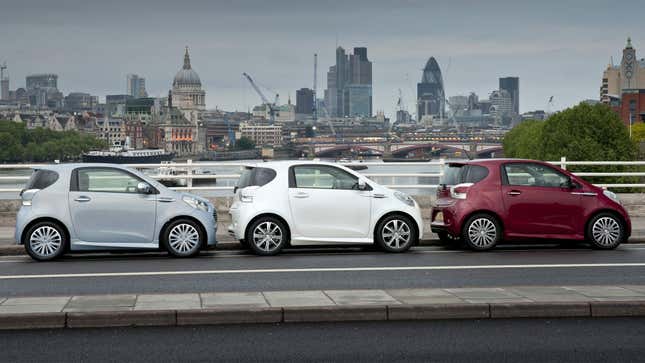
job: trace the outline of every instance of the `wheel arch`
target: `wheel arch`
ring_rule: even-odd
[[[585,238],[589,238],[588,233],[589,228],[592,220],[597,216],[604,213],[612,215],[618,219],[624,229],[627,229],[627,222],[623,216],[619,213],[611,209],[607,209],[603,208],[595,211],[590,214],[585,221],[583,234]]]
[[[408,213],[401,211],[391,211],[384,214],[378,219],[373,228],[372,235],[375,244],[377,239],[376,237],[377,231],[377,227],[382,223],[384,219],[394,215],[401,215],[407,218],[412,222],[412,226],[415,231],[415,235],[417,236],[416,241],[414,241],[413,245],[419,245],[419,235],[420,227],[414,217]]]
[[[479,214],[487,214],[491,216],[496,219],[496,220],[499,224],[501,228],[501,235],[503,236],[505,232],[505,226],[503,220],[499,214],[493,211],[485,209],[481,209],[479,210],[473,211],[463,217],[460,223],[461,228],[459,232],[463,234],[463,229],[464,231],[465,226],[464,224],[473,216]]]
[[[284,224],[287,230],[287,234],[288,246],[291,242],[291,235],[292,237],[291,227],[288,222],[284,218],[279,215],[275,213],[269,212],[266,212],[258,214],[251,219],[249,221],[246,225],[244,232],[244,238],[246,239],[249,232],[251,226],[260,218],[269,217],[277,219]]]
[[[208,241],[208,237],[206,229],[202,223],[196,218],[188,215],[180,215],[172,218],[165,222],[161,229],[159,231],[158,242],[159,240],[159,248],[165,249],[165,245],[164,236],[167,228],[174,222],[178,220],[185,219],[189,220],[195,223],[198,227],[202,233],[202,239],[200,249],[206,247]]]
[[[66,247],[68,249],[70,248],[71,240],[71,235],[68,227],[61,221],[55,218],[51,217],[40,217],[34,219],[27,224],[23,229],[21,234],[20,241],[17,241],[22,245],[24,245],[27,232],[37,223],[46,222],[54,223],[58,225],[62,228],[68,243]]]

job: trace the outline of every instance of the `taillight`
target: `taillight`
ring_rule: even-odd
[[[470,187],[474,185],[473,183],[463,183],[451,187],[450,192],[452,198],[459,199],[465,199],[467,198],[467,194]]]

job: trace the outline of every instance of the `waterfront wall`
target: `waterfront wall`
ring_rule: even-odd
[[[626,194],[619,194],[620,199],[632,218],[645,217],[645,193],[634,193]],[[227,212],[232,202],[233,196],[229,197],[219,197],[209,198],[216,206],[218,213],[218,234],[223,235],[227,234],[227,227],[230,221],[230,217]],[[9,227],[15,225],[16,214],[20,206],[20,200],[0,200],[0,227]],[[422,209],[422,214],[425,223],[424,230],[429,232],[430,228],[431,207],[435,199],[435,195],[419,195],[413,196]]]

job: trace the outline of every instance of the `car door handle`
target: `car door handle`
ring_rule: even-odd
[[[76,198],[75,201],[80,202],[88,202],[92,199],[90,197],[84,196],[80,196]]]
[[[516,196],[521,195],[521,192],[516,190],[511,190],[513,191],[509,191],[507,194],[511,196]]]
[[[309,194],[308,193],[300,192],[293,195],[295,196],[293,197],[298,198],[308,198],[309,196]]]

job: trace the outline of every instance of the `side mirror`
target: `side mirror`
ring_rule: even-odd
[[[363,191],[367,189],[367,185],[363,179],[359,179],[358,182],[358,190],[359,190]]]
[[[569,177],[560,185],[562,188],[569,189],[576,189],[580,187],[578,183],[577,183],[570,177]]]
[[[141,194],[151,194],[151,192],[152,190],[150,185],[144,182],[139,182],[137,185],[137,192]]]

